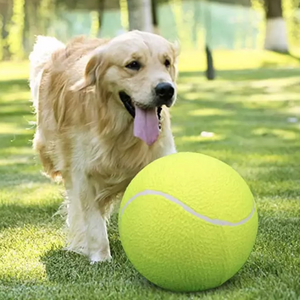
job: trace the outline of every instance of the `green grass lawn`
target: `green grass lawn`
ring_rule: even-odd
[[[40,174],[41,166],[30,147],[34,130],[30,123],[33,119],[29,100],[30,96],[26,78],[27,64],[0,63],[0,299],[210,299],[300,299],[300,70],[297,62],[291,61],[295,68],[278,68],[275,63],[263,65],[263,56],[244,56],[247,70],[242,70],[240,55],[238,60],[225,61],[232,71],[220,67],[217,80],[208,83],[190,62],[191,68],[182,66],[178,87],[179,93],[178,101],[173,110],[173,128],[178,151],[196,151],[216,157],[234,167],[245,179],[254,193],[259,213],[259,229],[256,244],[250,257],[238,274],[218,289],[190,294],[178,294],[165,291],[153,286],[137,273],[124,254],[118,235],[116,216],[112,220],[109,229],[113,258],[113,262],[93,265],[84,257],[63,251],[64,242],[63,221],[59,216],[54,216],[62,200],[63,187],[53,184]],[[274,61],[286,63],[287,57],[273,54]],[[201,137],[203,131],[215,133],[212,137]],[[292,116],[299,119],[296,123],[287,122]]]

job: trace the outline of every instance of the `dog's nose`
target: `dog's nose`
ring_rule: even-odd
[[[165,82],[161,82],[163,83],[159,83],[155,88],[155,91],[157,98],[158,105],[165,105],[170,106],[172,103],[172,98],[174,94],[175,91],[173,85],[169,83]]]

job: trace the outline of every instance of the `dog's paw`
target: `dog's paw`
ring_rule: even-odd
[[[90,259],[90,264],[94,264],[99,262],[103,262],[108,261],[109,263],[112,259],[110,252],[110,251],[105,250],[107,251],[98,251],[89,255]]]

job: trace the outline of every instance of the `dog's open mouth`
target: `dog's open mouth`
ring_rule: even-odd
[[[153,144],[157,139],[159,135],[159,132],[161,128],[161,115],[162,109],[161,107],[144,109],[139,107],[134,104],[130,96],[126,93],[122,91],[123,92],[119,92],[119,96],[126,109],[129,113],[134,119],[134,136],[135,136],[145,141],[149,145]]]
[[[128,94],[124,92],[120,92],[119,95],[119,96],[125,107],[132,117],[135,118],[135,107],[132,102],[131,98]],[[160,122],[161,120],[161,115],[162,107],[157,107],[157,115]],[[160,124],[159,124],[160,126],[162,125]]]

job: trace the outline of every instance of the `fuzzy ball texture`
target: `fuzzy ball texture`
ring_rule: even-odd
[[[119,224],[120,236],[123,247],[129,259],[138,271],[151,282],[163,288],[175,291],[184,291],[188,292],[204,290],[220,286],[238,272],[247,260],[252,250],[257,235],[258,221],[256,206],[251,192],[248,186],[239,174],[232,168],[226,164],[212,157],[196,153],[177,153],[156,160],[144,168],[132,181],[126,191],[122,200],[119,215]]]

